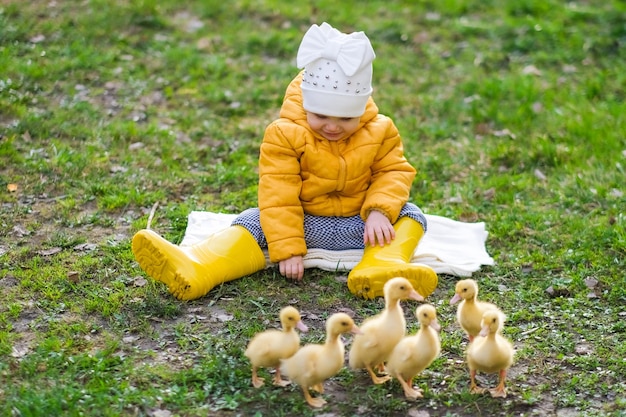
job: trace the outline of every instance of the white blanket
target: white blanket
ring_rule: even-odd
[[[481,265],[494,265],[494,260],[486,251],[485,242],[488,235],[483,222],[473,223],[466,223],[439,216],[426,214],[428,225],[428,231],[420,242],[412,258],[412,262],[429,265],[439,274],[447,274],[462,277],[470,276],[474,272],[480,269]],[[237,215],[233,214],[193,211],[188,215],[188,223],[184,237],[180,246],[191,245],[215,233],[228,227]],[[350,270],[360,261],[363,253],[362,249],[335,251],[320,249],[309,249],[304,258],[304,268],[317,268],[329,271]],[[268,267],[271,265],[265,249]]]

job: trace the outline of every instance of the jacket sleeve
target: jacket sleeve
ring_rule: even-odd
[[[402,208],[408,200],[412,183],[416,174],[416,169],[405,159],[402,141],[398,131],[393,121],[385,116],[378,116],[386,119],[386,127],[383,140],[371,168],[372,172],[372,179],[366,195],[364,203],[361,209],[361,216],[365,222],[371,210],[378,210],[385,214],[392,223],[396,222]]]
[[[298,255],[304,256],[307,251],[304,235],[304,214],[300,199],[300,193],[302,185],[299,158],[304,147],[303,131],[301,127],[283,119],[279,119],[268,126],[260,149],[259,170],[259,181],[258,196],[261,226],[267,239],[270,262],[277,262]]]

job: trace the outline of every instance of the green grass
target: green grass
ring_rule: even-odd
[[[437,308],[442,326],[442,355],[415,382],[426,392],[423,400],[407,402],[397,381],[374,387],[363,373],[345,369],[326,383],[328,405],[323,411],[335,415],[402,416],[422,410],[433,416],[554,415],[620,416],[626,414],[626,324],[626,213],[625,180],[626,150],[626,8],[620,1],[380,1],[362,2],[196,1],[150,0],[58,2],[5,0],[0,7],[0,416],[154,415],[160,409],[178,416],[318,415],[305,404],[298,387],[252,389],[249,365],[243,354],[247,342],[257,331],[277,325],[277,313],[287,303],[299,307],[312,331],[302,336],[303,342],[322,341],[325,317],[341,309],[352,309],[358,322],[380,310],[381,302],[354,299],[338,274],[309,269],[304,284],[296,285],[267,270],[217,288],[200,300],[181,304],[168,294],[163,285],[146,277],[133,259],[129,238],[146,224],[152,206],[159,202],[151,227],[175,243],[182,238],[190,210],[208,210],[235,213],[256,205],[257,154],[265,126],[277,116],[286,85],[296,73],[295,54],[302,35],[312,22],[326,21],[345,31],[364,30],[375,47],[375,99],[382,112],[393,117],[403,136],[407,156],[418,169],[411,199],[429,213],[467,221],[484,221],[490,234],[486,246],[497,263],[475,273],[483,297],[501,306],[508,316],[505,334],[514,341],[518,355],[508,378],[509,397],[504,400],[468,394],[469,377],[463,359],[466,343],[449,302],[457,278],[443,275],[431,301]],[[410,333],[416,330],[411,303],[405,303]]]

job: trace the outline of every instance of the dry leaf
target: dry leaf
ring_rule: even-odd
[[[478,123],[474,128],[474,132],[479,135],[486,135],[490,133],[491,131],[489,124],[485,123]]]
[[[129,145],[129,151],[132,151],[143,148],[145,146],[144,143],[140,142],[134,142]]]
[[[134,342],[140,339],[139,338],[138,336],[126,336],[122,338],[122,340],[123,342],[129,344]]]
[[[77,251],[92,251],[96,249],[97,249],[97,245],[92,243],[81,243],[83,244],[76,245],[73,249]]]
[[[113,173],[124,173],[128,171],[128,169],[129,168],[118,165],[115,165],[110,168],[110,172]]]
[[[217,320],[221,322],[225,322],[233,320],[234,317],[232,315],[225,313],[219,313],[213,316],[216,318],[217,318]]]
[[[408,410],[407,415],[409,417],[429,417],[430,415],[430,413],[428,411],[422,410],[416,408],[412,408]]]
[[[32,43],[38,43],[42,42],[46,39],[45,35],[41,34],[39,34],[34,36],[30,39],[31,44]]]
[[[535,177],[542,181],[545,181],[547,178],[545,174],[541,171],[539,169],[535,169],[534,172]]]
[[[29,351],[29,347],[27,345],[23,344],[17,344],[12,347],[11,357],[18,358],[24,357]]]
[[[593,352],[593,350],[591,346],[587,344],[579,344],[575,346],[575,352],[580,355],[585,355],[592,354]]]
[[[347,282],[347,275],[339,275],[335,277],[335,281],[341,283],[346,284]]]
[[[465,212],[460,214],[459,219],[460,221],[469,223],[478,221],[478,214],[474,212]]]
[[[562,67],[562,71],[565,73],[573,73],[577,72],[577,68],[575,66],[571,65],[565,65]]]
[[[485,198],[487,200],[492,200],[494,197],[496,193],[496,189],[493,187],[483,191],[483,198]]]
[[[43,256],[50,256],[58,253],[62,251],[63,250],[59,247],[54,247],[47,249],[38,251],[37,253]]]
[[[199,39],[196,43],[196,48],[200,50],[210,51],[213,50],[214,44],[213,38],[208,37],[204,37]]]
[[[18,185],[13,183],[9,183],[11,184],[7,184],[7,190],[10,192],[16,192],[18,189]]]
[[[497,137],[501,137],[508,136],[512,139],[515,139],[516,137],[517,136],[508,129],[503,129],[501,130],[493,131],[493,135]]]
[[[524,67],[522,71],[523,74],[528,75],[535,75],[539,76],[542,74],[540,70],[536,67],[533,65],[529,65],[525,67]]]
[[[80,279],[79,273],[76,271],[69,271],[67,274],[68,281],[72,282],[73,283],[78,283]]]
[[[13,226],[13,232],[17,237],[21,237],[30,235],[30,232],[23,227],[19,225],[15,225],[17,226]]]
[[[590,289],[592,289],[596,287],[599,281],[593,278],[586,278],[585,281],[584,280],[586,286]]]
[[[336,311],[344,313],[348,315],[353,318],[357,315],[356,314],[355,311],[349,308],[345,307],[341,307]]]
[[[147,284],[147,280],[144,278],[140,276],[138,276],[134,278],[133,285],[136,287],[142,287],[146,285]]]

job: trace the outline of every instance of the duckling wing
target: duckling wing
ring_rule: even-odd
[[[369,363],[369,359],[372,355],[372,353],[376,351],[379,345],[379,341],[376,337],[377,333],[367,332],[369,333],[364,332],[362,326],[361,328],[362,334],[355,336],[349,352],[349,366],[354,369],[364,368],[366,363]]]
[[[386,365],[386,367],[390,374],[396,377],[400,375],[405,378],[413,377],[429,366],[439,353],[439,345],[428,346],[424,345],[416,336],[411,336],[403,339],[394,349]]]
[[[409,361],[413,358],[415,350],[415,340],[411,337],[406,337],[399,342],[394,348],[390,357],[389,361],[392,361],[396,363],[400,362],[405,362]]]
[[[290,358],[281,360],[281,364],[280,368],[281,372],[301,386],[310,386],[315,379],[317,363],[320,360],[319,355],[319,346],[313,345],[308,345],[303,347],[292,356]]]
[[[260,358],[265,357],[271,352],[271,346],[266,339],[271,339],[266,333],[262,333],[256,335],[249,343],[244,353],[244,355],[250,359],[250,361],[254,363],[260,359]]]

